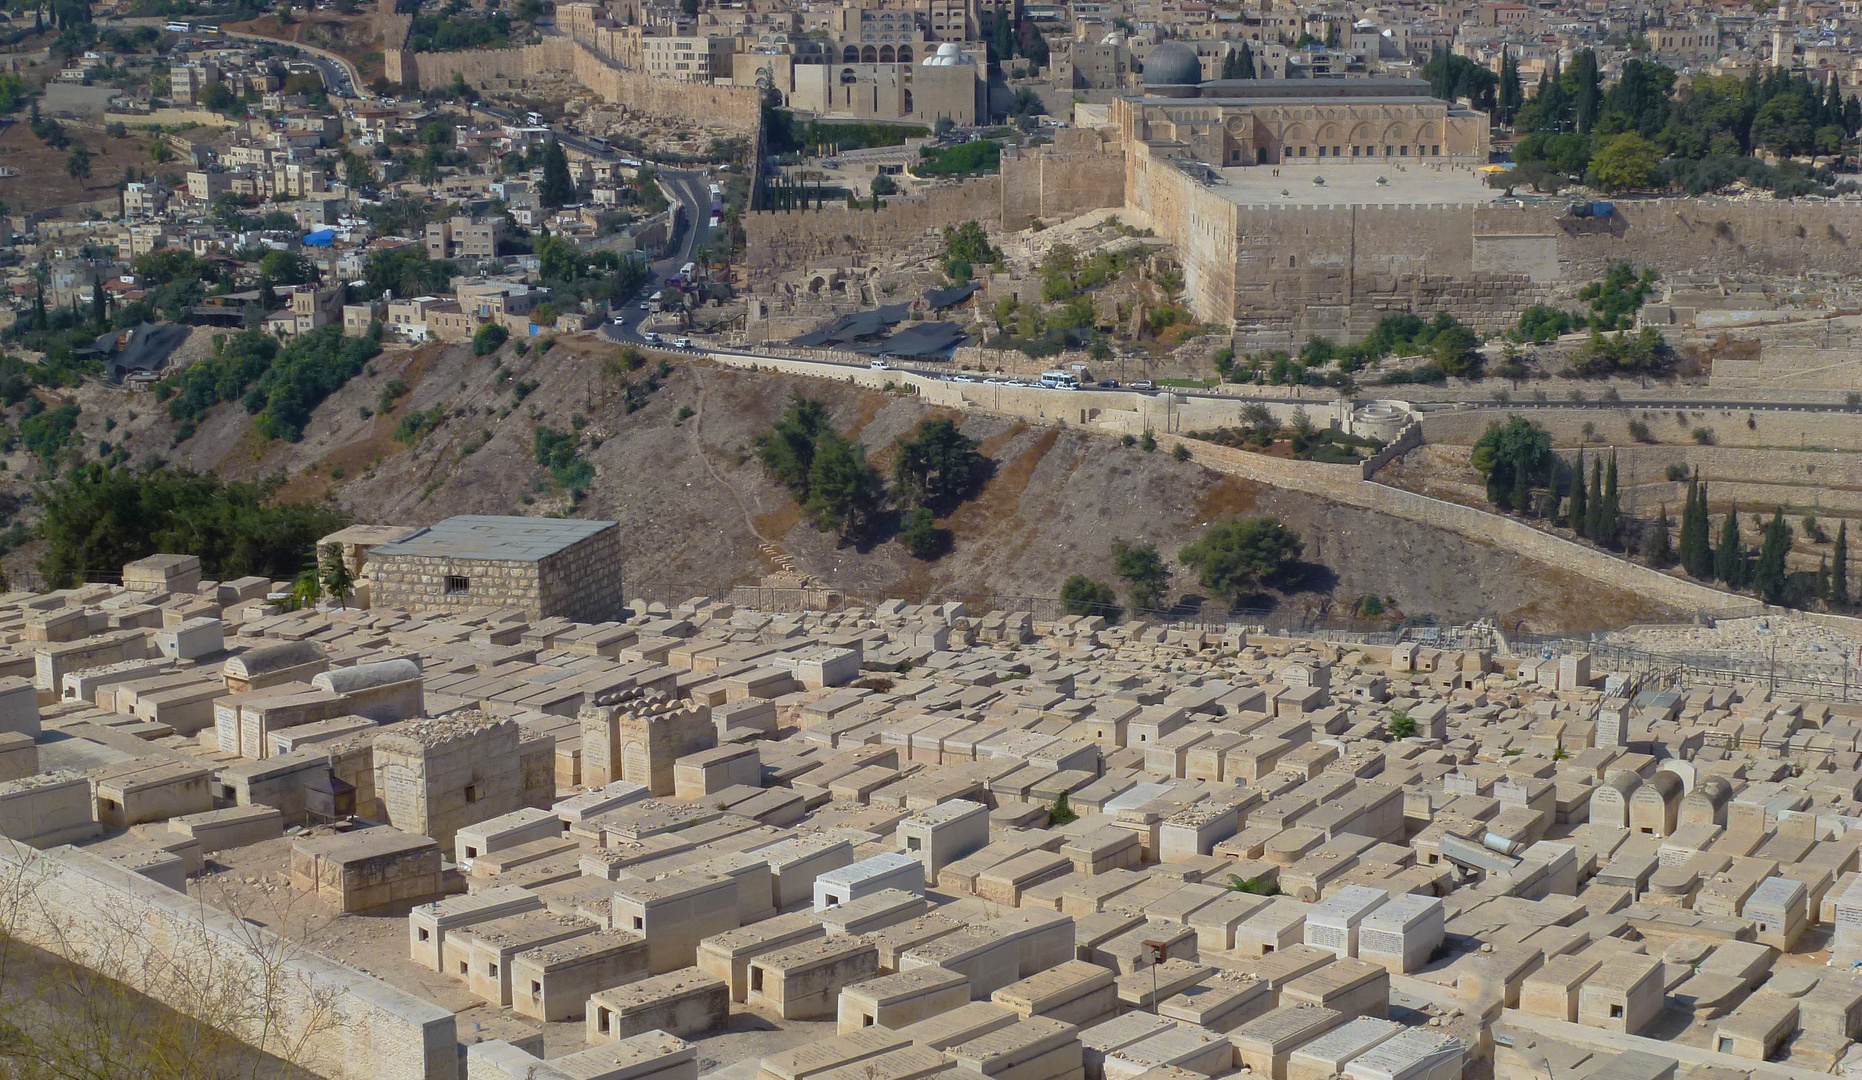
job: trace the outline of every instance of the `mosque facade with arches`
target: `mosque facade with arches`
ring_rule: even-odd
[[[1329,166],[1350,164],[1485,165],[1489,158],[1490,135],[1487,115],[1432,97],[1426,82],[1410,79],[1293,79],[1203,80],[1201,62],[1190,46],[1169,41],[1154,48],[1144,62],[1142,93],[1116,96],[1110,114],[1127,144],[1148,143],[1160,154],[1186,158],[1209,168],[1306,164]]]

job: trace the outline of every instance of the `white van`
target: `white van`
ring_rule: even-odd
[[[1070,371],[1058,370],[1050,370],[1042,372],[1039,382],[1042,387],[1064,389],[1078,389],[1080,385],[1078,376]]]

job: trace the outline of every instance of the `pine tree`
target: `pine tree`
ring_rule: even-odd
[[[1781,603],[1785,596],[1788,573],[1786,561],[1792,539],[1792,531],[1784,519],[1781,506],[1775,510],[1773,519],[1765,526],[1761,551],[1751,576],[1752,586],[1770,603]]]
[[[1664,503],[1660,509],[1648,555],[1649,565],[1658,568],[1664,568],[1674,561],[1671,534],[1671,524]]]
[[[1715,577],[1730,588],[1739,590],[1745,583],[1745,553],[1740,534],[1735,503],[1726,515],[1715,551]]]
[[[1592,462],[1592,479],[1587,507],[1585,535],[1595,543],[1607,543],[1608,537],[1602,532],[1604,499],[1603,484],[1603,462],[1600,457]]]
[[[1615,543],[1620,523],[1620,507],[1618,491],[1618,467],[1614,450],[1609,458],[1604,480],[1603,495],[1598,501],[1600,525],[1594,537],[1600,543],[1608,545]]]
[[[1846,525],[1845,520],[1839,527],[1832,554],[1830,578],[1827,596],[1834,607],[1845,608],[1851,603],[1847,581],[1848,559]]]
[[[1573,532],[1580,537],[1585,537],[1588,519],[1587,496],[1585,485],[1583,452],[1581,449],[1572,471],[1570,502],[1568,513],[1568,523]]]

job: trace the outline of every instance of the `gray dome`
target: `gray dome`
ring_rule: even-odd
[[[1143,85],[1148,86],[1176,86],[1200,84],[1203,80],[1200,61],[1192,48],[1179,42],[1172,41],[1161,44],[1151,51],[1143,63]]]

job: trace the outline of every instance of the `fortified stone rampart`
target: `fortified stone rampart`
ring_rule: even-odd
[[[454,1014],[342,963],[281,940],[271,932],[92,854],[64,846],[41,853],[0,838],[0,874],[7,876],[5,895],[18,909],[8,913],[8,931],[27,943],[94,970],[269,1053],[336,1080],[454,1080],[459,1075]]]
[[[1446,310],[1481,331],[1499,331],[1533,303],[1570,300],[1575,290],[1620,262],[1676,273],[1862,273],[1862,205],[1847,202],[1767,201],[1746,203],[1678,198],[1618,202],[1609,218],[1572,218],[1563,202],[1524,206],[1476,204],[1378,204],[1294,205],[1229,203],[1219,192],[1137,143],[1126,156],[1126,206],[1148,213],[1159,234],[1173,240],[1185,260],[1187,293],[1199,316],[1244,328],[1326,336],[1338,341],[1361,336],[1386,312]]]
[[[449,86],[457,76],[476,89],[501,89],[549,74],[565,74],[593,91],[607,102],[650,115],[731,128],[747,134],[760,128],[762,103],[755,88],[711,85],[670,80],[618,67],[583,44],[569,39],[553,39],[540,44],[508,49],[421,53],[393,50],[387,55],[387,78],[422,90]]]
[[[1147,144],[1133,143],[1126,154],[1126,203],[1147,214],[1158,234],[1173,240],[1184,271],[1185,293],[1198,319],[1224,323],[1233,321],[1241,246],[1236,206],[1172,164],[1153,156]]]

